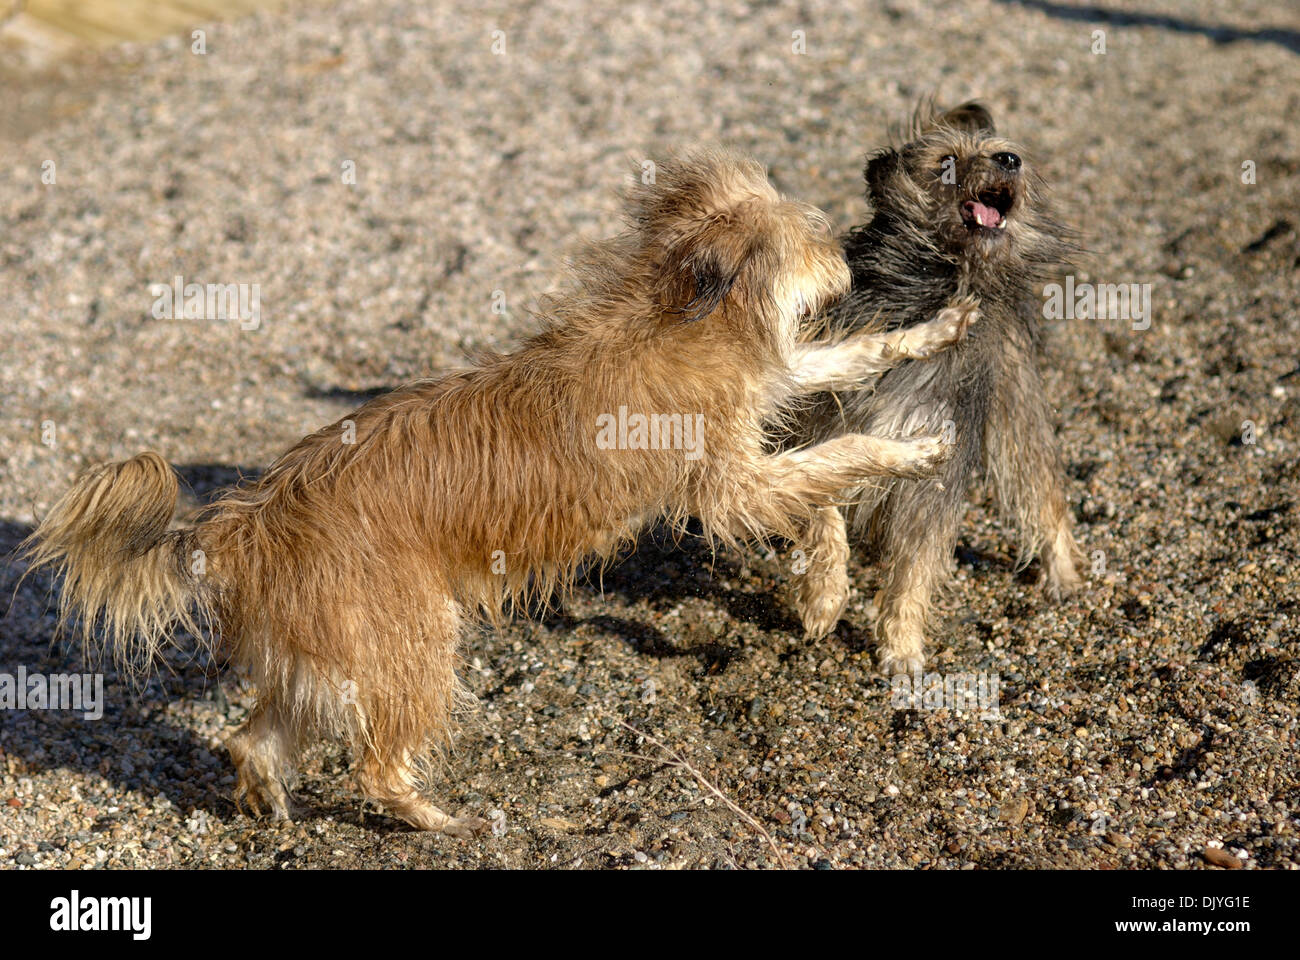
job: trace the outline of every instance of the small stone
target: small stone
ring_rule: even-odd
[[[553,830],[561,832],[573,832],[580,829],[580,825],[561,818],[550,817],[543,818],[539,821],[541,825]]]
[[[1204,851],[1204,858],[1210,864],[1227,869],[1240,869],[1243,865],[1241,860],[1220,848],[1212,847],[1206,847]]]
[[[1028,813],[1029,804],[1026,798],[1022,797],[1003,806],[1000,812],[1000,819],[1014,826],[1022,822]]]

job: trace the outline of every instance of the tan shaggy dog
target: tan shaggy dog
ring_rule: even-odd
[[[707,536],[726,543],[775,535],[795,538],[827,519],[840,492],[874,476],[929,476],[948,453],[938,436],[899,441],[851,433],[805,450],[765,453],[764,424],[805,393],[856,386],[905,358],[926,358],[963,337],[976,312],[970,303],[944,311],[933,322],[888,335],[860,334],[837,343],[797,343],[800,322],[848,290],[849,271],[820,211],[779,197],[755,162],[713,151],[661,164],[656,184],[632,189],[627,232],[580,255],[568,291],[544,303],[545,328],[511,355],[492,355],[470,368],[407,384],[298,442],[256,482],[226,492],[183,529],[169,529],[179,489],[175,474],[155,452],[92,469],[54,506],[25,545],[33,568],[50,565],[63,575],[62,620],[80,619],[86,640],[98,624],[110,648],[126,662],[147,662],[176,626],[219,638],[222,652],[258,686],[258,707],[228,745],[238,769],[237,800],[288,817],[287,779],[300,748],[323,735],[350,743],[361,790],[416,827],[464,837],[483,830],[485,820],[447,815],[419,794],[430,760],[451,743],[454,708],[467,697],[457,679],[458,643],[467,623],[567,587],[585,559],[608,559],[649,523],[698,517]],[[614,444],[604,429],[615,417],[634,426]],[[827,591],[814,583],[800,592],[810,604]],[[692,450],[682,450],[686,423],[695,423]]]

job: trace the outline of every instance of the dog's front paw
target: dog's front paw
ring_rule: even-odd
[[[1055,541],[1043,550],[1041,557],[1042,569],[1038,582],[1039,586],[1052,601],[1060,601],[1079,591],[1082,587],[1083,583],[1075,564],[1076,557],[1081,557],[1081,553],[1067,530],[1058,535]]]
[[[878,661],[880,672],[886,676],[919,673],[924,665],[924,636],[920,621],[900,621],[896,613],[889,610],[887,606],[882,604],[882,609],[886,611],[876,626],[878,645]],[[876,603],[882,603],[879,595]]]
[[[905,349],[908,355],[917,359],[928,359],[963,340],[967,335],[969,328],[979,317],[978,301],[974,298],[966,298],[939,312],[935,318],[908,331],[908,338],[905,342]]]
[[[924,656],[919,653],[909,653],[889,651],[881,651],[879,658],[879,669],[882,675],[889,676],[918,673],[922,670],[924,663]]]
[[[840,582],[834,582],[833,578],[824,578],[820,584],[811,583],[811,572],[799,586],[796,592],[795,605],[807,638],[811,640],[821,639],[830,633],[841,618],[846,608],[848,599],[848,584],[846,574]]]
[[[1079,591],[1082,587],[1082,580],[1072,566],[1066,569],[1045,565],[1038,579],[1038,585],[1044,592],[1048,598],[1055,602],[1059,602],[1066,599]]]
[[[897,463],[895,473],[900,476],[920,478],[933,476],[941,465],[952,456],[954,445],[940,435],[930,435],[899,442],[907,448],[904,454]]]

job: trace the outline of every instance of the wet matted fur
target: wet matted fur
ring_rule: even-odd
[[[501,614],[568,586],[584,560],[609,558],[649,523],[698,517],[707,536],[729,543],[775,535],[796,538],[826,519],[841,491],[875,475],[929,476],[950,452],[939,436],[899,441],[849,434],[801,451],[765,453],[765,423],[780,417],[801,394],[855,386],[907,357],[928,357],[964,336],[975,307],[965,303],[906,333],[855,335],[834,343],[796,343],[801,322],[849,289],[849,270],[821,212],[777,195],[756,162],[711,150],[660,164],[656,184],[634,187],[628,202],[628,231],[579,255],[567,291],[543,303],[542,330],[510,355],[492,354],[471,367],[405,385],[301,440],[252,484],[227,491],[184,529],[168,530],[178,491],[176,475],[156,452],[92,469],[54,506],[25,545],[33,569],[48,564],[63,575],[62,620],[79,620],[87,640],[98,631],[115,654],[147,661],[178,624],[209,633],[258,686],[258,706],[229,744],[238,772],[237,799],[283,817],[290,812],[285,780],[301,747],[324,736],[350,743],[361,791],[417,827],[464,836],[483,830],[483,819],[447,816],[417,791],[430,772],[425,761],[451,742],[456,704],[465,697],[456,675],[458,643],[468,619]],[[672,424],[672,416],[700,418],[702,445],[693,454],[679,443],[599,442],[601,425],[624,410]]]
[[[942,113],[922,107],[901,145],[874,153],[864,170],[873,219],[848,233],[844,246],[853,276],[853,291],[829,313],[832,330],[872,328],[883,317],[889,330],[919,324],[959,298],[978,297],[982,319],[969,338],[931,363],[899,365],[870,388],[819,400],[796,434],[803,439],[827,439],[845,431],[904,436],[946,431],[957,447],[936,481],[894,480],[871,484],[859,491],[849,517],[857,540],[878,547],[883,583],[876,599],[879,662],[886,674],[920,669],[932,594],[947,581],[971,480],[982,471],[1020,543],[1022,564],[1041,556],[1043,586],[1056,598],[1077,588],[1079,551],[1072,536],[1052,415],[1039,375],[1042,286],[1063,272],[1073,234],[1054,221],[1048,210],[1044,185],[1020,146],[997,136],[989,111],[976,102]],[[842,604],[834,596],[802,610],[809,634],[820,635],[835,625],[824,614]],[[827,521],[812,528],[825,545],[810,545],[824,557],[837,550],[844,534]]]

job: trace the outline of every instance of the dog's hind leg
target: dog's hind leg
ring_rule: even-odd
[[[876,598],[878,657],[881,671],[887,675],[919,671],[924,663],[923,647],[933,593],[949,578],[964,502],[933,483],[897,483],[876,520],[882,554],[883,584]],[[960,464],[953,463],[944,482],[956,490],[962,489]]]
[[[431,592],[426,601],[431,613],[422,633],[407,643],[389,641],[398,649],[407,649],[414,655],[395,660],[393,650],[373,651],[366,657],[378,671],[360,683],[361,730],[353,739],[360,756],[356,775],[361,792],[416,828],[466,838],[483,833],[490,823],[478,817],[451,817],[418,792],[433,764],[432,751],[450,749],[455,712],[458,702],[470,699],[456,675],[456,650],[461,624],[456,606]]]
[[[797,582],[793,600],[807,636],[812,639],[822,638],[833,629],[846,608],[849,594],[849,580],[847,567],[849,555],[844,516],[837,506],[825,506],[816,511],[799,546],[804,552],[802,574]]]
[[[246,804],[255,817],[269,812],[275,819],[290,819],[291,809],[290,799],[284,785],[285,777],[289,775],[296,752],[296,740],[292,730],[284,720],[278,708],[264,701],[259,703],[245,724],[229,741],[228,749],[237,768],[236,805],[242,808]]]
[[[734,535],[766,535],[777,533],[794,538],[806,555],[807,567],[803,570],[793,600],[809,637],[822,637],[836,625],[847,603],[849,588],[847,565],[849,553],[844,520],[835,502],[866,479],[879,476],[931,476],[951,456],[951,447],[939,435],[898,440],[861,434],[847,434],[807,448],[765,457],[752,479],[726,503],[725,528]]]
[[[1022,347],[1017,357],[1007,358],[990,406],[985,439],[986,468],[1001,512],[1014,525],[1023,551],[1022,560],[1027,563],[1036,551],[1043,562],[1040,583],[1050,596],[1057,599],[1075,591],[1081,583],[1075,564],[1083,557],[1073,537],[1064,490],[1064,472],[1047,402],[1033,357]]]
[[[359,786],[366,796],[379,802],[388,810],[418,829],[441,833],[460,838],[470,838],[485,832],[490,825],[488,821],[477,817],[454,817],[446,813],[421,795],[417,788],[419,778],[416,772],[413,751],[402,749],[394,756],[383,757],[371,750],[362,761],[358,775]]]

